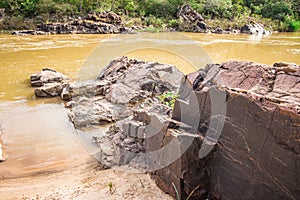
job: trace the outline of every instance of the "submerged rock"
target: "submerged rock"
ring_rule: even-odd
[[[48,33],[43,31],[31,30],[16,30],[18,31],[14,31],[13,30],[12,35],[17,35],[21,36],[26,35],[46,35],[50,33]]]

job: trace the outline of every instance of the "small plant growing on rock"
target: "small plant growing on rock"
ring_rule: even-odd
[[[116,191],[115,187],[113,186],[112,182],[109,182],[108,186],[109,192],[110,194],[114,194]]]
[[[176,95],[175,96],[172,92],[169,92],[165,93],[161,95],[157,96],[157,97],[160,101],[161,103],[170,107],[170,108],[174,108],[174,106],[176,99],[180,96]]]

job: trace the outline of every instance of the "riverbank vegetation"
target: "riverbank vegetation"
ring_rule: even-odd
[[[172,27],[178,26],[183,22],[177,16],[177,8],[186,3],[190,5],[193,9],[202,14],[208,25],[213,27],[221,25],[234,28],[234,27],[243,25],[250,19],[257,21],[269,26],[272,26],[274,30],[283,31],[300,31],[300,0],[2,0],[0,3],[0,29],[19,29],[34,28],[35,24],[42,22],[53,21],[63,18],[78,15],[84,15],[91,12],[113,11],[121,15],[126,20],[128,25],[132,24],[157,28]]]

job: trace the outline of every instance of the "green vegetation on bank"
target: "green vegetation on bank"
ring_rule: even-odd
[[[186,3],[190,4],[193,9],[202,14],[210,26],[216,26],[216,24],[227,24],[232,27],[234,25],[238,26],[243,23],[247,22],[249,18],[269,24],[276,30],[283,31],[300,31],[300,0],[1,0],[0,7],[5,9],[5,15],[10,17],[0,27],[0,29],[5,29],[10,27],[21,28],[31,28],[38,20],[45,22],[68,16],[83,15],[92,12],[100,12],[109,10],[120,14],[132,24],[143,25],[151,25],[155,28],[170,27],[174,27],[179,26],[182,22],[177,18],[176,14],[178,7]],[[17,25],[23,25],[20,27]]]

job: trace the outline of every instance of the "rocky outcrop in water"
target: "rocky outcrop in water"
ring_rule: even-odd
[[[32,74],[30,77],[30,82],[32,87],[37,87],[34,91],[35,95],[38,97],[53,97],[61,95],[62,92],[64,88],[68,87],[68,85],[69,79],[64,75],[56,71],[51,69],[46,68],[41,71],[41,72],[36,74]]]
[[[242,27],[241,28],[241,33],[251,34],[260,35],[268,35],[272,33],[272,31],[268,30],[267,31],[263,24],[252,21],[250,21],[250,22]]]
[[[156,63],[146,62],[128,58],[129,57],[123,57],[119,59],[112,61],[99,75],[96,80],[71,84],[71,91],[70,96],[72,96],[70,117],[76,127],[79,127],[93,125],[100,125],[106,123],[110,123],[124,118],[132,114],[133,108],[137,106],[143,101],[148,98],[168,92],[178,90],[179,83],[183,75],[178,69],[171,65]]]
[[[26,35],[47,35],[51,33],[42,31],[34,30],[15,30],[17,31],[13,31],[12,34],[13,35],[25,36]]]
[[[82,16],[71,17],[64,19],[60,21],[44,23],[38,25],[37,30],[29,30],[13,31],[12,34],[17,35],[35,35],[58,34],[107,34],[130,33],[133,31],[129,28],[125,27],[120,16],[115,13],[111,12],[103,12],[101,13],[91,13],[85,16],[81,17]]]

